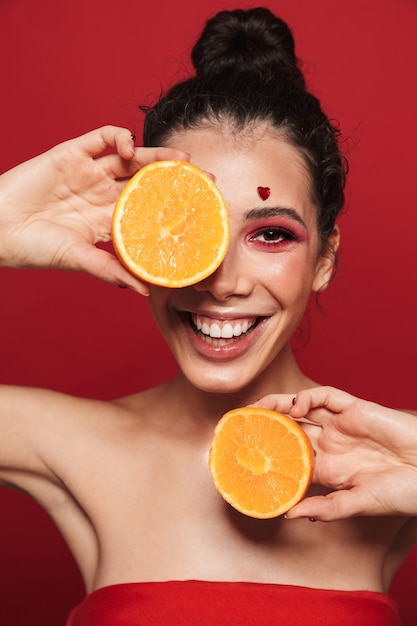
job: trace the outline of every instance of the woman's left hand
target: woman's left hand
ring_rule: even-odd
[[[294,518],[307,517],[325,521],[331,521],[356,516],[402,515],[417,516],[417,417],[407,412],[397,411],[360,399],[332,387],[318,387],[299,392],[296,396],[290,395],[268,395],[254,404],[285,413],[297,420],[301,419],[316,453],[314,476],[313,481],[331,490],[327,495],[307,497],[289,511],[286,517],[290,519]]]

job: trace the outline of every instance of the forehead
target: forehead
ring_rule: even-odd
[[[214,175],[217,184],[224,196],[229,208],[237,202],[251,205],[262,203],[257,192],[258,186],[269,187],[271,191],[269,202],[294,208],[302,213],[310,212],[313,205],[312,199],[310,174],[304,157],[301,151],[292,145],[281,135],[264,124],[257,124],[240,131],[226,125],[209,125],[193,129],[189,129],[174,133],[169,137],[168,145],[188,152],[191,156],[191,161],[204,170]]]

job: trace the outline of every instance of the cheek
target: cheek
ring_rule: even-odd
[[[155,321],[158,326],[162,331],[167,322],[168,310],[168,297],[167,290],[162,287],[154,286],[151,285],[149,291],[148,303],[152,314]]]
[[[307,260],[307,255],[302,255],[289,253],[285,255],[271,255],[271,261],[265,264],[261,272],[257,274],[262,277],[262,283],[272,292],[276,294],[279,299],[284,301],[288,299],[298,298],[304,295],[307,300],[311,292],[315,274],[314,269],[314,262]]]

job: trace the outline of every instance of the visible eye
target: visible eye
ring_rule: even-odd
[[[277,245],[292,241],[297,241],[298,237],[296,234],[289,230],[281,228],[267,228],[259,231],[249,238],[252,241],[256,241],[269,246],[277,246]]]

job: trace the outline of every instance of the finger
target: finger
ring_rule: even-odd
[[[295,398],[293,407],[291,409],[291,414],[294,418],[301,417],[307,417],[307,415],[312,409],[323,408],[332,413],[339,413],[349,408],[356,399],[351,395],[345,392],[335,388],[326,386],[304,390],[298,393]],[[307,418],[314,422],[319,421],[320,412],[311,413]]]
[[[349,490],[334,491],[324,496],[313,496],[304,499],[284,515],[288,519],[312,518],[316,520],[330,522],[345,519],[352,517],[367,515],[371,515],[370,506],[369,495],[359,489],[353,488]]]
[[[162,160],[180,160],[190,162],[190,157],[189,153],[174,148],[160,147],[141,147],[135,149],[135,160],[139,163],[141,167],[152,162]]]
[[[294,394],[271,394],[261,398],[251,405],[252,406],[268,409],[284,413],[289,413],[293,402]]]
[[[127,287],[132,289],[140,294],[145,296],[149,295],[149,288],[147,284],[137,279],[129,272],[128,272],[114,255],[102,249],[89,246],[90,247],[80,248],[73,264],[73,269],[85,272],[108,283],[121,287]]]
[[[123,159],[117,154],[108,154],[95,159],[95,163],[99,165],[104,171],[106,175],[110,178],[121,182],[124,186],[129,178],[130,179],[143,165],[133,157],[129,160]]]
[[[215,175],[208,171],[204,170],[203,170],[206,175],[214,182],[216,182],[216,178]]]
[[[116,148],[122,158],[131,159],[134,154],[133,150],[134,144],[131,131],[125,128],[108,125],[89,132],[71,141],[77,142],[78,147],[89,156],[93,157],[98,155],[103,152],[108,148]]]
[[[181,151],[169,148],[136,148],[134,156],[129,160],[121,159],[119,155],[115,154],[105,155],[95,161],[104,167],[107,174],[112,178],[120,180],[125,180],[131,177],[144,166],[150,163],[161,160],[189,160],[189,155]]]

